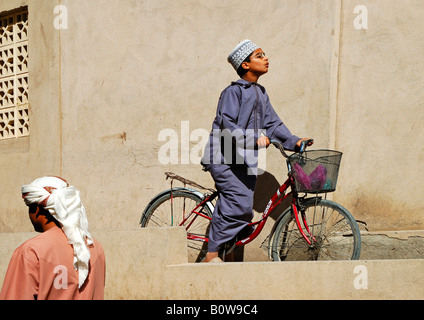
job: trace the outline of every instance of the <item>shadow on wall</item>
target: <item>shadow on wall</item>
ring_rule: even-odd
[[[256,212],[263,213],[269,201],[279,188],[281,184],[275,177],[275,176],[265,171],[262,175],[258,176],[257,183],[254,195],[254,203],[253,207]],[[276,221],[282,212],[288,208],[291,204],[291,197],[289,197],[284,201],[271,213],[270,218]]]
[[[254,194],[254,202],[253,207],[254,211],[262,214],[265,210],[268,203],[272,196],[274,195],[281,185],[279,181],[275,177],[275,176],[265,171],[262,175],[258,176],[257,182]],[[291,205],[292,198],[290,196],[276,207],[273,212],[269,216],[267,224],[272,225],[271,235],[273,233],[278,221],[278,219],[283,212]],[[239,248],[235,252],[235,261],[244,261],[244,246]]]

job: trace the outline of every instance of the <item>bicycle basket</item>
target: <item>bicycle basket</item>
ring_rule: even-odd
[[[336,188],[339,170],[342,156],[341,152],[329,150],[315,150],[311,151],[306,151],[301,154],[293,154],[289,159],[290,170],[294,179],[296,191],[304,193],[325,193],[334,192]]]

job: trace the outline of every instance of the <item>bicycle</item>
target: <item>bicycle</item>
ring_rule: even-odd
[[[342,153],[329,150],[318,150],[306,151],[306,146],[311,141],[304,141],[299,152],[289,156],[278,141],[270,141],[287,160],[288,178],[269,201],[260,219],[248,225],[255,228],[252,233],[236,237],[231,243],[226,245],[227,254],[236,248],[250,243],[257,238],[263,229],[270,215],[280,203],[291,196],[291,205],[280,215],[269,237],[268,248],[268,257],[275,261],[333,260],[359,260],[361,248],[361,238],[359,228],[356,221],[349,211],[341,205],[326,199],[327,193],[335,192]],[[141,227],[171,227],[176,226],[185,227],[187,234],[189,262],[202,262],[207,252],[209,227],[214,209],[214,204],[219,196],[217,190],[206,188],[192,181],[168,172],[165,177],[171,180],[171,189],[164,191],[152,199],[143,212],[140,221]],[[173,188],[173,180],[181,181],[185,187]],[[188,188],[187,184],[195,189]]]

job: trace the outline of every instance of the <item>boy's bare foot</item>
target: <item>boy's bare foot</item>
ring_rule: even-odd
[[[203,263],[216,262],[224,262],[219,258],[218,253],[219,252],[208,252],[204,260],[203,259]]]

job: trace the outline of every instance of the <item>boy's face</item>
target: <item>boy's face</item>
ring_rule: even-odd
[[[267,73],[269,69],[269,60],[267,56],[265,54],[262,49],[259,48],[252,53],[250,60],[250,62],[245,62],[243,63],[243,67],[258,76],[260,76]]]

